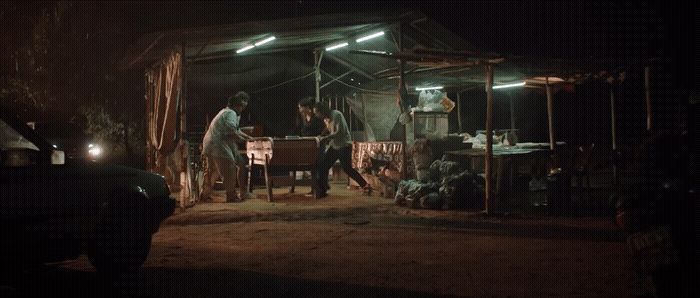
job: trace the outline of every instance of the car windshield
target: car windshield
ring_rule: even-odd
[[[34,144],[25,138],[18,132],[4,121],[0,118],[0,149],[4,150],[13,149],[29,149],[39,151],[39,148]]]

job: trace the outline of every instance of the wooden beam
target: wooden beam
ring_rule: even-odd
[[[493,182],[492,171],[493,165],[492,166],[493,155],[493,88],[493,65],[489,64],[485,66],[486,78],[485,90],[487,94],[487,109],[485,129],[486,131],[485,166],[484,173],[485,171],[485,211],[488,215],[492,212],[491,208],[493,207]]]
[[[350,70],[345,73],[344,73],[337,77],[332,78],[332,80],[320,86],[320,90],[321,89],[331,84],[336,81],[337,81],[346,76],[354,72],[353,70]]]
[[[376,80],[376,77],[375,77],[371,74],[359,68],[351,63],[344,60],[336,56],[331,54],[332,55],[328,55],[329,59],[330,59],[344,66],[345,66],[359,74],[371,80]]]
[[[546,77],[546,86],[547,104],[548,126],[549,136],[550,150],[554,150],[555,148],[554,134],[553,125],[553,101],[552,86],[549,82],[549,77]]]
[[[442,67],[465,66],[471,66],[480,65],[485,63],[494,64],[503,62],[505,58],[485,59],[471,59],[463,57],[452,57],[440,56],[425,54],[419,54],[409,51],[408,52],[402,51],[394,53],[382,51],[358,50],[349,50],[349,54],[357,54],[378,56],[393,59],[399,59],[406,62],[410,62],[417,65],[422,65],[430,67]]]
[[[164,35],[162,32],[161,34],[150,43],[148,47],[147,47],[136,57],[129,62],[127,67],[130,68],[138,61],[142,59],[146,54],[148,52],[157,44]],[[183,55],[183,59],[184,61],[184,57]]]

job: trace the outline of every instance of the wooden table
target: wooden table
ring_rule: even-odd
[[[510,147],[494,147],[493,152],[493,157],[496,161],[496,195],[497,199],[501,193],[504,168],[508,167],[509,173],[509,194],[513,193],[514,164],[519,162],[528,161],[535,161],[543,159],[549,159],[552,153],[550,149],[526,148],[520,148],[515,145]],[[485,150],[480,148],[467,149],[452,151],[446,151],[445,154],[448,160],[459,161],[467,160],[471,169],[474,159],[483,159],[486,154]]]
[[[308,137],[289,139],[275,139],[268,137],[262,137],[249,140],[246,145],[246,154],[249,159],[249,163],[248,189],[251,189],[251,181],[252,169],[254,165],[263,166],[267,191],[268,201],[272,202],[272,195],[273,177],[270,176],[270,171],[276,170],[287,171],[312,171],[316,165],[319,154],[320,143],[316,137]],[[314,175],[312,175],[312,186],[316,184]],[[292,177],[292,187],[294,187],[295,177]],[[316,198],[315,191],[313,196]]]

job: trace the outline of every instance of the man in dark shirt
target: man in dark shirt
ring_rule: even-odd
[[[314,116],[313,111],[313,107],[315,103],[315,99],[311,97],[305,97],[298,102],[298,109],[302,120],[299,129],[299,135],[303,137],[313,137],[320,136],[324,130],[325,126],[322,120]]]
[[[313,107],[315,103],[315,99],[312,97],[305,97],[298,102],[298,108],[301,118],[301,124],[298,128],[299,135],[303,137],[319,137],[324,133],[325,125],[322,120],[314,115],[313,111]],[[319,161],[325,152],[325,145],[321,144],[319,147]],[[316,171],[312,171],[310,174],[318,177]],[[313,190],[306,194],[309,195],[313,195]],[[326,188],[331,188],[328,184]]]

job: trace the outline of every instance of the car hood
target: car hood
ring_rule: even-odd
[[[104,163],[97,163],[84,160],[67,160],[63,166],[67,175],[87,176],[95,178],[102,178],[117,181],[125,181],[126,185],[112,185],[113,188],[122,187],[130,187],[137,186],[143,188],[150,198],[159,197],[166,197],[170,195],[164,176],[146,171],[128,167]]]

